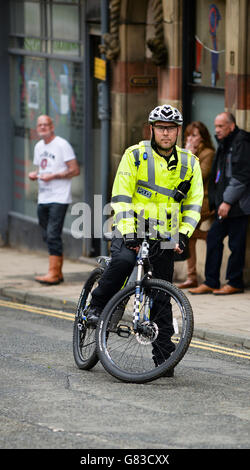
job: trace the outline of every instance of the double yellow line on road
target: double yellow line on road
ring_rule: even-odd
[[[75,316],[71,313],[67,313],[67,312],[39,307],[8,301],[0,300],[0,306],[6,307],[19,310],[23,310],[29,312],[37,314],[54,317],[67,320],[73,321]]]
[[[194,348],[204,349],[205,350],[220,353],[226,355],[243,358],[248,359],[250,360],[250,352],[246,352],[246,351],[229,348],[225,346],[221,346],[214,344],[206,343],[196,340],[192,339],[190,346]]]
[[[72,321],[74,321],[75,315],[71,313],[66,312],[53,309],[42,308],[24,304],[7,301],[0,299],[0,306],[6,307],[14,309],[21,310],[33,313],[62,319]],[[198,340],[192,339],[190,346],[191,347],[214,352],[226,355],[242,358],[250,360],[250,352],[245,351],[237,349],[229,348],[230,347],[216,345],[212,343],[207,343]]]

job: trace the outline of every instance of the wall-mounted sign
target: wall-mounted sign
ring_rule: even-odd
[[[156,87],[157,85],[157,77],[155,76],[133,76],[131,77],[130,78],[130,84],[131,86],[140,87]]]
[[[106,61],[103,59],[96,57],[94,59],[94,77],[101,80],[106,80]]]

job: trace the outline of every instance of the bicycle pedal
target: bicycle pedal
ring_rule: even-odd
[[[117,332],[118,336],[122,337],[127,338],[131,335],[131,328],[126,325],[119,325],[118,329],[117,327]]]

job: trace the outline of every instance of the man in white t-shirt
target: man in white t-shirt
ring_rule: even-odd
[[[54,134],[54,125],[52,119],[46,115],[40,115],[37,120],[37,132],[41,140],[35,145],[33,163],[38,169],[29,173],[29,178],[34,181],[38,180],[38,215],[39,223],[42,228],[44,241],[47,243],[49,255],[49,270],[47,275],[34,277],[36,281],[49,285],[57,284],[63,281],[62,269],[63,259],[63,254],[62,231],[65,217],[68,206],[72,201],[71,192],[71,183],[72,177],[79,175],[80,171],[72,146],[64,139]]]

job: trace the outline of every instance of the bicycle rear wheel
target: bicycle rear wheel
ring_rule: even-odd
[[[135,284],[120,291],[111,299],[102,312],[96,331],[96,340],[99,359],[106,370],[115,377],[125,382],[144,383],[161,377],[170,369],[176,366],[183,357],[187,350],[191,340],[193,331],[193,314],[191,306],[183,292],[169,282],[156,279],[143,281],[143,289],[139,304],[140,318],[138,325],[139,329],[135,333],[133,322],[133,312],[135,296]]]
[[[91,300],[91,293],[96,286],[103,272],[104,268],[96,268],[90,275],[85,284],[80,295],[77,307],[73,330],[73,353],[74,359],[79,369],[88,370],[95,366],[98,361],[95,338],[95,328],[88,326],[84,316],[85,312],[89,305]]]

